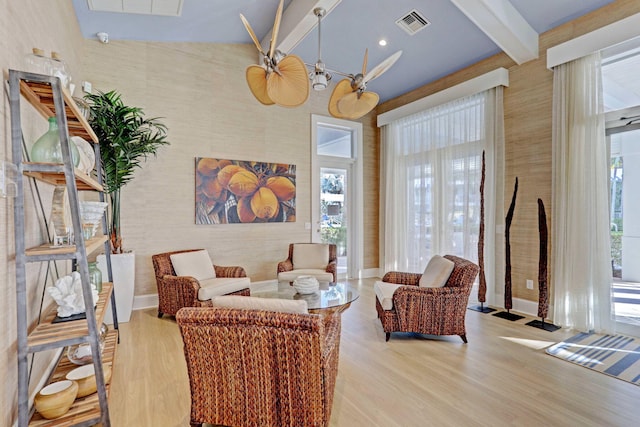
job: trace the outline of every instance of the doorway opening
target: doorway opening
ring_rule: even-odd
[[[610,135],[611,157],[610,192],[610,225],[612,268],[612,290],[616,321],[619,325],[640,327],[640,265],[638,261],[640,254],[640,200],[637,196],[637,189],[640,185],[640,130],[633,130]]]
[[[362,127],[361,123],[313,115],[312,120],[312,138],[313,142],[312,153],[312,218],[313,226],[312,241],[335,244],[338,257],[338,278],[360,278],[362,267],[362,168],[360,160],[362,156]]]
[[[611,253],[612,279],[611,288],[617,331],[640,336],[640,262],[640,199],[637,195],[637,189],[640,185],[640,83],[636,77],[640,69],[640,40],[634,40],[612,47],[603,53],[602,68],[606,129],[610,151],[610,221]]]

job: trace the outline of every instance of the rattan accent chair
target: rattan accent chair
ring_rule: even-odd
[[[197,251],[202,249],[190,249],[169,252],[152,255],[152,261],[155,273],[158,292],[159,305],[158,306],[158,317],[161,318],[164,314],[175,316],[179,309],[186,307],[207,307],[211,306],[211,301],[207,300],[203,301],[199,300],[198,295],[201,288],[200,282],[194,278],[189,276],[177,276],[172,264],[170,256],[174,254]],[[219,266],[214,264],[215,273],[217,277],[226,278],[240,278],[247,277],[245,270],[239,266]],[[247,285],[247,288],[228,294],[250,296],[250,289]]]
[[[297,275],[310,275],[314,276],[320,281],[329,281],[330,276],[332,282],[337,282],[337,246],[334,244],[308,243],[291,243],[289,246],[288,258],[278,263],[277,268],[277,273],[279,281],[293,281]],[[296,247],[308,253],[315,251],[311,248],[324,248],[325,263],[321,265],[313,260],[307,259],[303,260],[305,265],[295,264],[296,255],[294,251]]]
[[[472,286],[479,270],[478,266],[470,261],[453,255],[445,255],[444,257],[454,262],[454,267],[444,287],[439,288],[419,287],[420,273],[387,272],[381,281],[407,286],[400,286],[393,294],[393,306],[391,310],[384,310],[379,300],[376,296],[376,309],[388,342],[392,332],[410,332],[434,335],[459,335],[465,344],[467,341],[465,323],[468,301]]]
[[[341,322],[339,313],[323,315],[315,314],[295,314],[269,311],[214,307],[210,308],[183,308],[175,315],[182,335],[191,392],[190,426],[200,426],[204,423],[228,426],[259,427],[278,427],[327,426],[330,418],[338,366]]]

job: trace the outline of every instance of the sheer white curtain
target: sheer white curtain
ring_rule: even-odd
[[[612,318],[611,277],[611,258],[609,228],[609,157],[606,142],[603,109],[600,54],[596,53],[559,66],[554,69],[553,110],[553,249],[554,322],[562,326],[585,331],[612,332],[615,324]]]
[[[384,214],[382,259],[385,271],[422,272],[433,254],[453,254],[477,261],[480,211],[480,188],[482,153],[484,149],[486,160],[485,202],[485,259],[487,283],[494,283],[495,214],[497,203],[495,190],[499,189],[499,202],[502,209],[502,157],[503,133],[502,87],[497,87],[392,122],[382,129],[382,168],[383,186],[382,204]]]

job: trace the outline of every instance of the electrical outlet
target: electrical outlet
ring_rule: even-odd
[[[91,82],[85,81],[82,84],[82,88],[85,93],[90,94],[92,93],[92,86]]]
[[[534,287],[533,280],[527,279],[526,281],[526,285],[527,289],[532,289],[530,290],[534,289]]]

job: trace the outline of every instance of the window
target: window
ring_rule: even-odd
[[[495,104],[501,103],[501,88],[484,92],[457,100],[393,122],[385,128],[384,154],[386,183],[385,190],[385,267],[387,271],[400,269],[405,271],[422,272],[430,258],[435,254],[451,254],[477,261],[480,217],[480,188],[483,150],[488,150],[488,157],[494,165],[495,129],[502,127],[502,114],[495,114]],[[494,126],[495,116],[499,116],[500,127]],[[495,223],[491,214],[492,229]],[[496,182],[491,180],[492,190]]]

